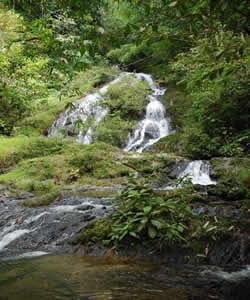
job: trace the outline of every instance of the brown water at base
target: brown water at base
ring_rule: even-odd
[[[152,274],[156,273],[159,266],[155,265],[122,261],[122,262],[112,259],[89,257],[65,256],[45,256],[38,258],[3,261],[0,261],[0,300],[7,300],[86,300],[130,299],[149,300],[186,300],[185,289],[178,287],[168,287],[164,284],[152,279]]]

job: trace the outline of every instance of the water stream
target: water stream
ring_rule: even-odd
[[[171,118],[166,116],[166,109],[160,101],[164,95],[166,90],[157,86],[150,75],[144,74],[137,74],[138,77],[143,79],[147,81],[149,85],[153,92],[149,97],[149,102],[146,108],[146,114],[143,120],[139,121],[135,129],[134,133],[130,136],[127,144],[124,150],[127,151],[132,151],[141,152],[156,143],[162,138],[168,135],[172,132],[171,123]]]
[[[52,125],[48,132],[48,136],[56,136],[60,135],[69,136],[75,136],[77,141],[84,144],[89,144],[93,142],[93,137],[94,129],[108,113],[108,109],[101,105],[105,95],[108,91],[109,87],[117,83],[126,76],[134,77],[134,80],[143,80],[147,82],[153,93],[148,96],[148,104],[146,108],[146,114],[144,119],[138,122],[134,132],[128,139],[128,141],[124,149],[126,151],[134,151],[141,152],[172,132],[170,117],[167,117],[165,108],[160,101],[165,92],[165,89],[159,88],[153,80],[151,76],[143,73],[131,73],[125,72],[120,74],[117,78],[97,91],[77,101],[73,106],[73,108],[69,108],[63,113],[59,117]],[[77,129],[76,125],[79,121],[87,126],[87,130]],[[91,125],[87,125],[90,120]]]
[[[184,162],[186,161],[177,163],[174,167],[171,175],[177,180],[177,183],[170,183],[160,189],[165,190],[172,190],[177,188],[181,188],[186,183],[190,180],[192,184],[206,186],[212,185],[216,185],[216,181],[211,179],[210,175],[211,173],[211,165],[209,161],[203,160],[194,160],[196,161]]]
[[[78,142],[84,144],[88,144],[92,143],[93,139],[93,133],[94,127],[98,125],[108,112],[108,109],[102,106],[101,103],[105,94],[107,93],[108,89],[111,85],[115,84],[128,74],[123,72],[120,76],[94,93],[90,94],[74,103],[73,107],[68,109],[64,112],[60,114],[59,118],[55,121],[51,127],[48,132],[48,136],[56,136],[60,135],[67,136],[75,136]],[[79,121],[83,124],[91,120],[92,126],[88,126],[88,130],[83,131],[80,126],[80,131],[76,125]]]
[[[215,185],[217,181],[213,181],[210,177],[211,167],[209,161],[200,160],[196,160],[188,163],[185,169],[179,174],[178,178],[190,178],[193,184],[206,185]]]
[[[16,260],[0,260],[0,300],[57,300],[146,300],[227,300],[247,299],[249,293],[247,288],[248,280],[237,295],[237,288],[239,280],[246,280],[250,268],[237,271],[223,271],[219,268],[210,266],[171,265],[143,262],[136,262],[123,257],[118,258],[112,257],[86,257],[59,255],[55,256],[45,255],[39,258],[23,258]],[[234,292],[234,297],[230,297],[231,293],[230,289]]]
[[[69,246],[68,242],[90,222],[109,215],[115,209],[110,198],[94,198],[78,196],[68,196],[59,201],[61,203],[55,203],[47,207],[31,208],[20,206],[19,200],[7,200],[0,202],[0,258],[3,257],[37,256],[46,253],[52,253],[64,251]]]

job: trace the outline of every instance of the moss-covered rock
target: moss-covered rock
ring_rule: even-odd
[[[218,183],[213,191],[216,195],[224,199],[231,200],[237,200],[250,199],[250,158],[239,158],[213,158],[211,161],[213,169],[213,176],[218,179]]]
[[[174,153],[177,155],[183,155],[183,145],[180,132],[177,132],[161,139],[155,144],[153,145],[151,150],[154,152],[159,153],[159,152],[168,153]]]
[[[105,66],[96,66],[88,70],[77,73],[69,83],[65,85],[65,87],[60,93],[56,92],[45,99],[37,100],[35,103],[31,104],[31,111],[29,115],[18,122],[13,130],[13,135],[38,136],[42,134],[46,134],[48,129],[57,118],[59,114],[67,109],[74,102],[81,97],[109,82],[115,78],[119,74],[119,70],[113,67]]]
[[[172,82],[168,83],[168,87],[167,91],[164,96],[163,103],[166,105],[168,113],[169,113],[172,119],[173,124],[174,128],[178,131],[182,131],[183,128],[185,124],[186,118],[187,113],[191,105],[191,101],[190,97],[188,97],[184,90],[181,86],[177,86]]]
[[[97,127],[95,130],[94,137],[97,140],[120,147],[123,147],[130,132],[131,133],[138,120],[144,115],[146,106],[148,101],[147,96],[149,93],[149,87],[146,82],[135,78],[131,75],[123,78],[117,83],[109,87],[108,91],[105,97],[104,105],[109,109],[109,113]]]
[[[20,137],[13,138],[3,139],[6,143],[5,151],[1,150],[2,172],[6,172],[0,175],[0,181],[7,185],[18,194],[18,191],[26,191],[34,193],[38,202],[42,202],[37,197],[64,190],[74,190],[79,186],[88,186],[89,188],[95,186],[106,186],[110,187],[119,185],[125,183],[127,176],[135,170],[122,162],[123,153],[120,149],[103,143],[97,143],[89,145],[83,145],[75,143],[64,142],[60,139],[48,138],[32,138]],[[13,148],[7,148],[12,143]]]
[[[57,154],[63,151],[63,150],[68,144],[68,142],[59,138],[50,138],[50,139],[43,137],[34,137],[30,138],[22,136],[18,137],[11,138],[2,136],[0,139],[0,174],[6,171],[20,161],[24,159],[50,155]]]

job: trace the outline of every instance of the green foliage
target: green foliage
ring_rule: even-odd
[[[0,173],[4,172],[17,163],[24,159],[50,155],[57,154],[61,152],[67,144],[67,141],[63,141],[62,139],[54,138],[49,139],[44,137],[31,138],[23,137],[10,138],[0,137]]]
[[[85,175],[99,179],[109,178],[113,178],[127,176],[130,171],[130,169],[124,165],[120,164],[116,161],[115,153],[116,153],[118,149],[109,145],[102,143],[97,143],[90,145],[84,145],[82,152],[76,151],[77,152],[72,152],[68,159],[69,165],[77,168],[80,176],[84,176]]]
[[[22,202],[22,205],[26,207],[35,207],[46,206],[50,204],[58,199],[60,199],[60,194],[58,191],[54,191],[47,194],[39,196],[36,196],[35,199],[31,199],[25,200]]]
[[[24,47],[22,43],[15,42],[15,39],[19,38],[20,33],[18,32],[26,30],[22,18],[1,8],[0,11],[0,17],[1,21],[0,26],[0,31],[3,32],[4,37],[0,44],[0,98],[1,102],[0,113],[0,133],[9,134],[16,122],[31,110],[30,104],[31,100],[34,100],[48,96],[48,83],[46,79],[48,75],[48,59],[46,56],[40,57],[29,57],[25,55]],[[23,37],[21,34],[21,40]]]
[[[121,200],[121,204],[119,208],[112,217],[111,233],[109,235],[110,240],[115,244],[130,236],[130,237],[138,239],[155,239],[177,241],[185,240],[185,233],[188,227],[187,226],[188,220],[191,214],[191,209],[189,205],[186,201],[180,201],[173,198],[165,199],[155,194],[149,186],[143,183],[137,181],[132,177],[131,177],[127,186],[118,196],[118,199]]]
[[[196,216],[192,214],[191,204],[194,205],[201,200],[189,184],[184,188],[166,192],[166,194],[161,196],[153,191],[150,186],[141,181],[138,181],[131,175],[127,185],[116,197],[120,204],[116,212],[110,217],[91,224],[77,237],[76,241],[86,245],[101,242],[105,245],[113,245],[118,246],[132,241],[135,243],[143,244],[148,241],[153,240],[159,242],[156,246],[164,244],[164,242],[177,244],[181,243],[187,247],[195,248],[197,241],[202,244],[202,241],[209,242],[223,237],[223,234],[233,229],[236,230],[237,224],[227,218],[214,217],[202,215],[203,216]]]
[[[137,120],[143,113],[143,109],[145,108],[147,101],[147,96],[150,90],[147,83],[141,80],[130,77],[126,77],[110,87],[107,93],[105,103],[108,107],[110,109],[110,113],[117,113],[119,110],[119,114],[122,119]]]
[[[211,160],[213,169],[216,176],[220,179],[219,183],[215,186],[215,194],[220,197],[226,200],[234,200],[232,201],[239,200],[250,199],[250,195],[249,191],[250,185],[250,162],[249,158],[235,158],[227,159],[219,158],[215,158]]]
[[[94,133],[94,137],[96,140],[111,144],[119,147],[123,146],[127,138],[129,133],[131,132],[137,121],[142,115],[147,102],[147,96],[149,92],[149,88],[147,84],[140,80],[136,80],[131,77],[126,77],[117,83],[110,86],[108,91],[105,97],[104,105],[109,109],[109,113],[97,127]]]
[[[197,46],[193,48],[188,55],[183,53],[179,57],[177,62],[173,64],[173,68],[181,78],[181,82],[186,84],[187,89],[192,97],[192,108],[189,113],[189,124],[192,124],[190,129],[186,126],[185,137],[185,146],[188,153],[194,156],[225,155],[229,156],[236,155],[241,155],[246,151],[249,137],[249,133],[246,133],[242,139],[240,139],[241,133],[248,128],[249,120],[249,82],[250,78],[249,67],[249,39],[236,35],[232,32],[221,29],[213,38],[208,37],[198,40]]]

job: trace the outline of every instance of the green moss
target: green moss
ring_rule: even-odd
[[[174,83],[169,83],[167,91],[164,97],[163,102],[166,106],[169,113],[172,119],[173,125],[176,130],[180,131],[184,127],[185,123],[186,116],[188,111],[191,106],[191,101],[190,97],[187,96],[184,91],[180,86],[176,86]]]
[[[35,207],[46,206],[50,204],[56,200],[60,198],[60,193],[57,191],[53,191],[53,192],[43,195],[35,197],[35,199],[31,199],[25,200],[22,202],[22,205],[28,207]]]
[[[111,85],[106,95],[106,99],[105,104],[109,107],[111,114],[119,112],[119,116],[123,119],[136,120],[142,115],[147,103],[147,96],[150,90],[148,85],[146,81],[139,80],[131,76],[123,78],[117,84]]]
[[[130,121],[122,119],[121,119],[119,115],[107,115],[103,121],[98,125],[94,134],[94,138],[99,141],[114,145],[120,147],[124,146],[124,144],[129,134],[132,130],[134,127],[136,123],[136,121]]]
[[[166,168],[172,165],[177,161],[175,160],[179,160],[180,158],[174,155],[161,154],[159,155],[154,154],[150,153],[142,153],[144,154],[139,154],[133,155],[135,154],[130,154],[123,158],[123,163],[138,173],[145,178],[149,180],[151,180],[155,183],[161,181],[164,174]]]
[[[87,245],[88,244],[92,244],[98,242],[103,242],[111,231],[112,223],[112,219],[108,218],[106,218],[99,221],[93,223],[89,225],[85,228],[83,232],[75,238],[74,243],[79,243]]]
[[[11,171],[7,173],[0,176],[0,180],[4,182],[10,183],[14,183],[18,189],[22,189],[39,194],[47,193],[49,191],[53,190],[55,185],[62,185],[69,182],[73,181],[75,175],[74,170],[66,162],[64,155],[52,155],[32,159],[24,160],[18,163],[16,167]]]
[[[92,189],[89,189],[83,192],[77,193],[80,194],[82,196],[88,197],[101,198],[105,198],[114,197],[116,193],[116,190],[110,189],[103,189],[105,188],[97,189],[92,187]]]
[[[250,199],[250,158],[215,158],[211,160],[212,166],[214,171],[214,175],[220,180],[216,187],[215,191],[216,195],[229,200],[239,200]]]
[[[110,112],[97,127],[94,136],[96,140],[105,142],[119,147],[123,146],[129,134],[133,129],[139,118],[143,116],[147,102],[147,96],[149,93],[149,88],[147,83],[141,80],[137,80],[131,76],[124,78],[116,84],[112,85],[109,89],[105,97],[105,101],[104,103],[108,108]]]
[[[106,66],[97,66],[88,70],[80,72],[72,79],[69,84],[65,86],[65,91],[63,90],[60,94],[52,95],[45,100],[44,99],[37,101],[32,105],[31,114],[20,121],[16,125],[13,131],[13,135],[38,136],[45,133],[52,124],[57,118],[60,113],[66,110],[68,106],[79,98],[84,96],[92,90],[105,84],[109,82],[115,78],[119,72],[117,69]]]
[[[19,162],[21,159],[31,158],[53,154],[60,153],[68,143],[68,142],[58,138],[33,137],[34,138],[20,137],[9,138],[5,137],[0,137],[0,173],[8,170],[12,166]]]
[[[176,133],[163,138],[154,145],[152,147],[152,151],[157,153],[161,152],[166,153],[174,153],[178,155],[183,155],[183,147],[181,138],[181,134],[180,132],[176,132]]]
[[[118,161],[117,155],[120,151],[119,149],[103,143],[96,143],[89,145],[84,145],[84,150],[86,151],[80,152],[76,152],[71,154],[68,161],[70,165],[77,167],[79,170],[79,175],[82,176],[88,174],[88,176],[93,177],[99,179],[110,178],[114,178],[118,177],[127,176],[131,170]]]
[[[46,194],[59,188],[62,189],[66,186],[71,185],[110,186],[120,184],[124,182],[126,177],[131,171],[129,167],[122,164],[120,160],[121,150],[103,143],[99,143],[88,145],[83,145],[75,143],[64,143],[60,144],[61,139],[29,138],[11,138],[7,141],[20,141],[20,145],[24,145],[24,141],[31,142],[27,146],[30,151],[25,150],[21,147],[7,153],[8,160],[12,162],[12,169],[7,173],[0,175],[0,179],[2,182],[15,185],[16,189],[32,192],[38,195]],[[31,159],[24,158],[35,156]],[[32,148],[32,145],[37,147]]]

